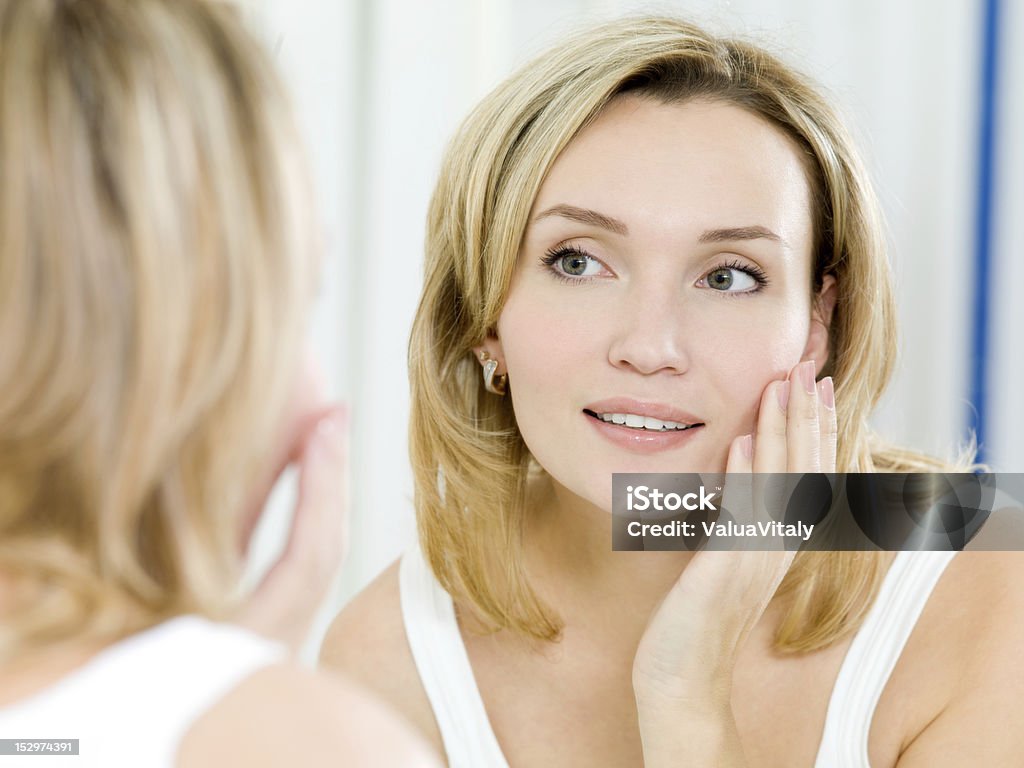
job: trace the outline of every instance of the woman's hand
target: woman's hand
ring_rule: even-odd
[[[286,470],[294,465],[299,470],[299,487],[288,540],[281,556],[251,593],[235,618],[236,622],[266,636],[284,643],[294,651],[299,649],[343,559],[346,540],[348,499],[348,411],[344,406],[328,403],[323,376],[312,350],[307,348],[297,369],[266,470],[251,495],[245,522],[240,533],[239,549],[245,553],[273,488]]]
[[[773,596],[796,555],[786,551],[700,552],[696,553],[653,616],[639,644],[633,667],[633,684],[637,700],[646,765],[674,764],[727,766],[744,764],[731,710],[732,672],[739,652]],[[726,468],[727,473],[835,472],[836,419],[831,378],[815,383],[815,364],[810,360],[794,367],[787,380],[770,382],[761,397],[756,434],[736,438],[731,445]],[[738,492],[726,486],[726,498]]]
[[[299,487],[288,540],[281,555],[250,595],[235,621],[244,626],[290,647],[293,652],[298,651],[344,557],[347,540],[348,444],[348,415],[344,407],[336,406],[315,415],[299,433],[289,461],[278,471],[278,477],[289,465],[296,464],[299,471]]]

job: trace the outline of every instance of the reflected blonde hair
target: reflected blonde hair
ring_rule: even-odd
[[[693,25],[669,18],[636,18],[607,23],[564,40],[502,83],[474,109],[449,146],[428,216],[425,283],[410,342],[412,405],[411,452],[416,484],[415,501],[422,547],[439,581],[492,631],[507,628],[539,639],[556,639],[562,620],[540,601],[523,573],[521,547],[530,456],[517,427],[510,399],[486,394],[471,350],[495,327],[507,294],[530,211],[542,182],[561,151],[617,95],[629,93],[669,104],[699,99],[735,104],[765,119],[792,139],[803,153],[814,204],[813,292],[827,273],[837,277],[838,297],[830,328],[832,354],[822,374],[834,377],[839,434],[837,469],[849,472],[940,470],[949,467],[932,459],[876,443],[866,421],[889,379],[896,356],[895,312],[881,216],[865,169],[839,117],[809,82],[757,45],[715,36]],[[776,637],[780,650],[800,651],[823,647],[855,629],[869,607],[884,571],[884,558],[871,552],[801,553],[781,589],[791,605]]]
[[[0,655],[69,638],[112,639],[180,612],[224,613],[239,575],[239,538],[247,492],[262,469],[290,386],[294,350],[300,349],[318,249],[305,167],[286,94],[269,60],[229,6],[190,0],[1,0],[0,5],[0,409],[0,569],[14,595],[0,626]]]

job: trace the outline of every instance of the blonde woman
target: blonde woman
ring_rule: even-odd
[[[611,552],[609,517],[612,472],[887,471],[944,469],[939,461],[875,444],[865,424],[895,360],[893,297],[876,202],[859,158],[831,108],[807,82],[755,44],[719,38],[671,18],[616,21],[562,41],[500,85],[469,116],[448,150],[429,214],[425,284],[411,339],[412,448],[421,549],[408,553],[340,614],[322,650],[323,662],[358,676],[408,715],[454,767],[499,766],[944,766],[1017,764],[1024,749],[1022,706],[1024,621],[1023,566],[1017,554],[802,552],[792,564],[778,553]]]
[[[371,696],[329,675],[299,670],[287,650],[301,638],[340,555],[345,462],[343,410],[324,402],[301,342],[320,257],[305,170],[287,99],[267,57],[225,4],[181,0],[1,0],[0,5],[0,484],[0,737],[7,755],[39,749],[39,739],[61,740],[49,749],[67,749],[78,739],[77,766],[434,765],[420,741]],[[302,472],[289,548],[250,602],[234,598],[247,541],[275,477],[291,462]]]

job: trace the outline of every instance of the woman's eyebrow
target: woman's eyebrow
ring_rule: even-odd
[[[558,216],[570,219],[581,223],[593,225],[623,236],[628,235],[628,227],[621,221],[592,210],[566,204],[558,204],[544,211],[536,216],[533,221],[535,222],[547,217]]]
[[[697,242],[702,243],[713,243],[729,241],[737,241],[759,239],[768,239],[779,243],[789,249],[789,244],[779,235],[764,226],[755,225],[751,226],[708,230],[702,233]]]

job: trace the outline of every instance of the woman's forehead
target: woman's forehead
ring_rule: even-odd
[[[764,226],[795,245],[811,238],[811,195],[801,150],[783,131],[747,109],[716,101],[691,101],[680,104],[629,95],[617,98],[567,146],[553,165],[534,203],[531,222],[553,207],[567,205],[598,212],[639,230],[645,227],[671,227],[702,232],[714,227]]]

